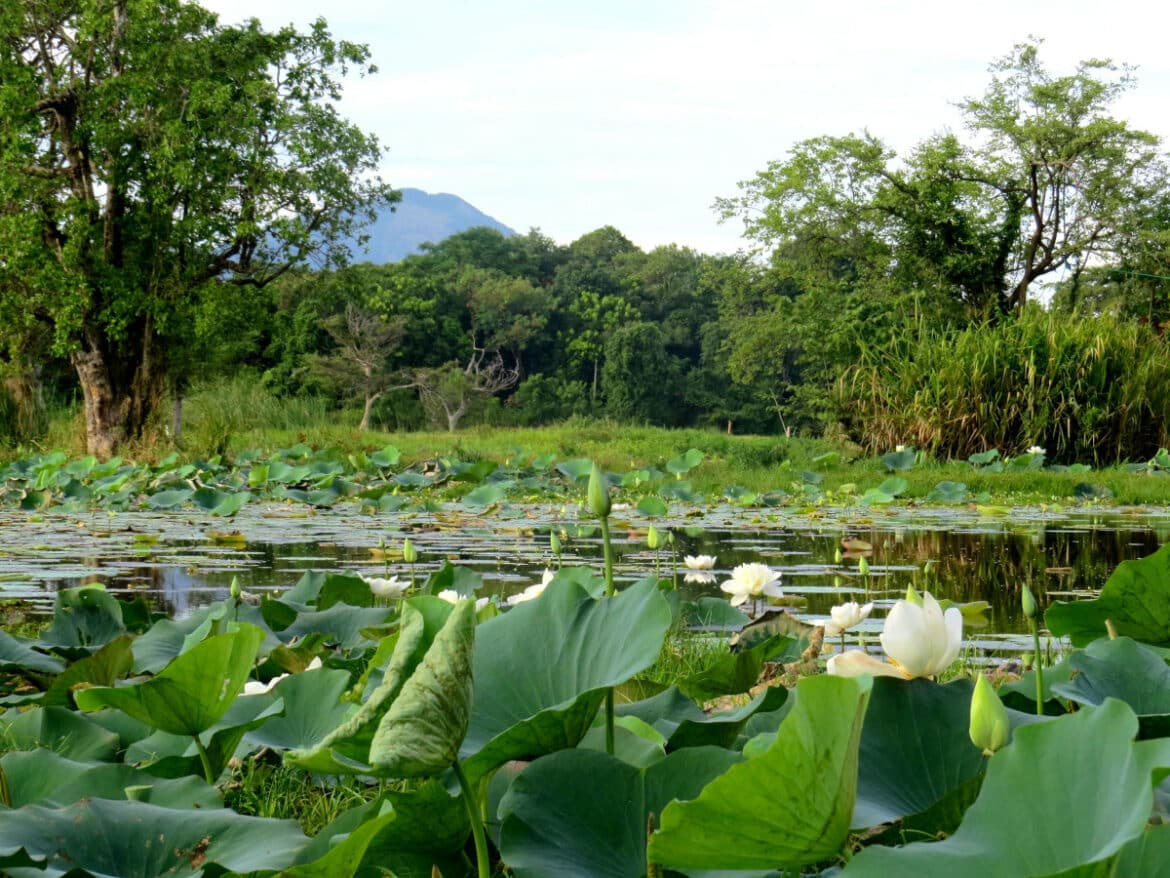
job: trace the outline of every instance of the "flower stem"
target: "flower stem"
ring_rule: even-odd
[[[216,778],[213,774],[210,758],[208,753],[201,741],[198,734],[193,735],[195,745],[203,768],[205,779],[209,785],[214,786]]]
[[[1043,675],[1040,651],[1039,629],[1035,618],[1028,620],[1033,637],[1034,645],[1033,658],[1036,683],[1036,709],[1037,715],[1043,715]]]
[[[606,691],[605,699],[606,721],[606,751],[609,755],[613,755],[615,750],[614,699],[614,691],[613,687],[609,687]]]
[[[606,597],[613,597],[615,592],[613,569],[614,561],[608,517],[602,515],[600,518],[603,541],[604,557],[604,572],[606,587]]]
[[[475,798],[469,782],[457,759],[452,766],[463,794],[464,802],[471,826],[476,849],[478,878],[491,878],[490,858],[482,819],[479,810],[476,806]]]

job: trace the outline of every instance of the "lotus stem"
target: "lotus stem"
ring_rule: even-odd
[[[471,826],[476,850],[478,878],[491,878],[490,858],[482,819],[470,784],[457,759],[452,766],[462,791],[465,806]]]
[[[1044,712],[1043,707],[1043,675],[1038,624],[1034,618],[1029,620],[1034,643],[1034,669],[1036,684],[1036,711],[1038,716],[1042,716]]]
[[[213,774],[211,762],[208,752],[202,743],[198,734],[193,735],[195,745],[200,758],[204,773],[204,777],[208,784],[214,786],[216,778]]]
[[[603,543],[604,557],[604,574],[606,586],[606,596],[611,597],[616,594],[613,571],[614,561],[608,516],[600,516]]]
[[[605,698],[606,724],[606,752],[610,755],[614,755],[615,749],[615,726],[614,722],[615,718],[614,713],[615,709],[614,688],[610,687],[606,689]]]
[[[6,808],[11,808],[11,797],[6,775],[2,765],[0,765],[0,803]]]

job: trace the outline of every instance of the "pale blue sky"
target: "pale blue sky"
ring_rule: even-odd
[[[674,241],[707,252],[732,252],[743,246],[737,221],[720,225],[710,205],[803,138],[867,129],[901,150],[936,131],[961,124],[951,102],[983,92],[989,63],[1032,34],[1045,38],[1043,57],[1054,72],[1070,71],[1077,60],[1104,56],[1138,66],[1138,86],[1119,104],[1118,115],[1170,141],[1170,6],[1159,0],[991,0],[957,3],[946,0],[642,0],[575,2],[521,0],[418,0],[411,3],[350,0],[203,0],[227,21],[255,16],[271,27],[326,17],[335,36],[369,44],[380,72],[371,78],[349,81],[342,109],[388,147],[383,174],[390,184],[456,194],[522,233],[534,225],[564,244],[603,224],[613,224],[644,249]]]

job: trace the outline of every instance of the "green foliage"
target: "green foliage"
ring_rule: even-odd
[[[1068,636],[1075,645],[1083,646],[1106,634],[1106,620],[1110,621],[1118,634],[1151,644],[1170,645],[1170,546],[1165,546],[1154,554],[1138,560],[1122,562],[1109,578],[1099,596],[1092,600],[1073,602],[1054,602],[1045,613],[1045,624],[1055,636]]]
[[[1166,425],[1170,416],[1170,373],[1163,367],[1170,353],[1164,339],[1145,326],[1123,323],[1112,317],[1072,319],[1027,308],[1013,318],[951,334],[932,332],[918,338],[905,338],[866,357],[843,378],[837,392],[851,436],[872,451],[908,440],[941,456],[961,458],[991,449],[1020,450],[1038,444],[1048,449],[1054,458],[1069,461],[1114,462],[1127,456],[1148,457],[1167,442]]]

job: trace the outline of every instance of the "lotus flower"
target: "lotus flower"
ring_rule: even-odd
[[[825,637],[838,636],[845,631],[857,625],[869,616],[874,606],[872,602],[862,605],[855,602],[848,602],[844,604],[832,607],[830,611],[830,620],[825,623]]]
[[[385,578],[363,577],[376,597],[383,598],[400,598],[409,587],[410,583],[400,580],[395,576]]]
[[[540,596],[555,576],[555,572],[547,568],[543,572],[541,582],[527,587],[520,593],[511,596],[507,602],[510,606],[534,599]]]
[[[721,584],[721,590],[731,595],[729,603],[733,606],[740,606],[750,598],[756,599],[764,595],[775,597],[783,597],[783,593],[778,584],[781,575],[771,570],[765,563],[747,563],[739,565],[733,569],[731,579]]]
[[[906,600],[898,601],[886,617],[880,640],[885,652],[911,677],[935,676],[951,665],[957,657],[962,647],[962,615],[958,608],[953,607],[943,612],[937,600],[927,592],[923,592],[921,606]]]
[[[1042,446],[1035,445],[1028,448],[1026,453],[1030,455],[1035,455],[1042,456],[1046,455],[1046,451]]]
[[[859,650],[848,651],[829,660],[827,670],[831,673],[843,676],[857,676],[863,674],[898,676],[905,678],[933,677],[945,670],[957,657],[962,645],[962,615],[958,608],[952,607],[944,613],[936,599],[928,593],[922,593],[920,605],[908,600],[898,601],[886,617],[880,641],[892,664],[883,662]]]
[[[451,604],[456,604],[463,596],[453,589],[445,589],[438,592],[435,596]],[[475,608],[477,612],[487,605],[491,599],[487,597],[476,599]]]
[[[247,696],[265,694],[269,693],[280,681],[288,677],[289,673],[285,673],[272,678],[266,683],[254,680],[250,680],[246,682],[240,695]],[[306,671],[321,668],[322,664],[320,657],[315,657],[305,668]]]

